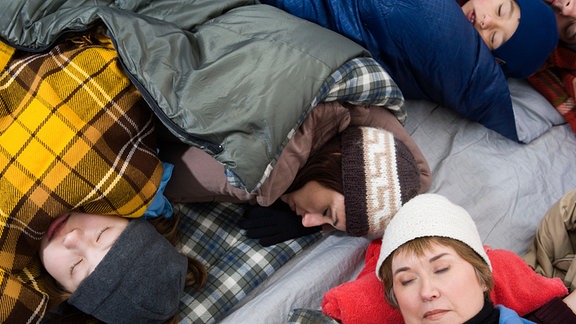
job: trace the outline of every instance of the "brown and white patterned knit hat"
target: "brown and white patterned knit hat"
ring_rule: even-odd
[[[418,194],[420,187],[420,172],[414,157],[406,145],[395,138],[391,132],[383,129],[371,127],[348,127],[342,134],[342,173],[346,218],[346,232],[353,236],[376,235],[382,235],[388,223],[403,204]]]

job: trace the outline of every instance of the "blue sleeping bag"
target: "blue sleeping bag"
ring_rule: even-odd
[[[452,0],[263,0],[261,2],[275,6],[301,18],[312,21],[346,36],[368,49],[372,54],[386,69],[397,83],[407,99],[427,99],[458,112],[462,116],[479,123],[513,140],[518,141],[517,133],[510,95],[505,75],[478,33],[466,18],[457,2]]]

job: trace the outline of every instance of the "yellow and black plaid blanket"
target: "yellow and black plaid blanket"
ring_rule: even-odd
[[[66,211],[74,209],[89,213],[112,214],[136,218],[143,213],[153,198],[162,174],[162,166],[157,157],[153,116],[140,95],[122,71],[115,51],[109,40],[102,36],[91,35],[65,41],[45,53],[21,53],[0,42],[0,290],[0,323],[20,323],[39,322],[46,310],[47,299],[37,280],[39,274],[38,245],[52,219]]]

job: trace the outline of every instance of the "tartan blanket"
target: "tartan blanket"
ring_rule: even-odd
[[[292,310],[289,315],[287,323],[290,324],[337,324],[340,323],[327,315],[323,314],[321,310],[297,308]]]
[[[574,132],[576,132],[576,103],[575,99],[576,77],[576,51],[563,46],[558,46],[552,53],[543,67],[533,75],[528,78],[528,82],[548,100],[566,120],[569,124]]]
[[[134,217],[142,215],[155,195],[162,173],[162,166],[156,155],[156,147],[153,115],[123,72],[111,42],[106,38],[92,35],[74,38],[57,45],[45,53],[21,53],[0,42],[0,188],[2,197],[0,204],[0,323],[19,323],[40,322],[46,311],[48,298],[41,287],[39,259],[37,253],[40,241],[52,219],[72,209],[87,213],[106,214]]]
[[[242,300],[245,296],[296,255],[320,239],[322,235],[318,233],[291,240],[268,247],[262,247],[257,240],[247,238],[237,224],[244,213],[244,205],[240,205],[228,203],[207,203],[203,204],[181,204],[175,205],[175,212],[181,214],[180,234],[181,246],[179,247],[182,252],[200,260],[205,264],[208,270],[208,281],[202,289],[196,290],[189,288],[181,299],[180,306],[180,323],[215,323],[223,319],[236,304]]]

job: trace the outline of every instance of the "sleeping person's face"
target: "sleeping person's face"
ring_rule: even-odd
[[[54,220],[43,237],[40,249],[40,258],[48,273],[69,292],[74,292],[83,280],[88,277],[108,252],[116,240],[128,225],[129,220],[118,216],[95,215],[72,212],[61,216]]]
[[[462,323],[470,319],[481,310],[484,304],[484,293],[485,289],[480,282],[475,269],[472,264],[464,259],[450,246],[435,243],[420,255],[413,251],[400,251],[392,257],[392,281],[393,291],[404,320],[406,324],[417,323]]]
[[[288,204],[293,211],[302,217],[302,224],[306,227],[329,225],[338,230],[346,231],[346,219],[344,201],[344,196],[338,192],[323,186],[318,181],[309,181],[301,188],[295,191],[282,195],[281,200]]]
[[[463,12],[467,18],[473,25],[489,48],[491,50],[495,50],[507,41],[515,32],[519,25],[520,13],[520,8],[514,0],[468,0],[462,7]]]
[[[554,8],[556,12],[560,13],[562,15],[569,17],[576,18],[576,5],[575,0],[544,0]]]
[[[558,12],[555,12],[559,35],[559,39],[563,42],[570,45],[576,45],[576,18],[566,16]]]

